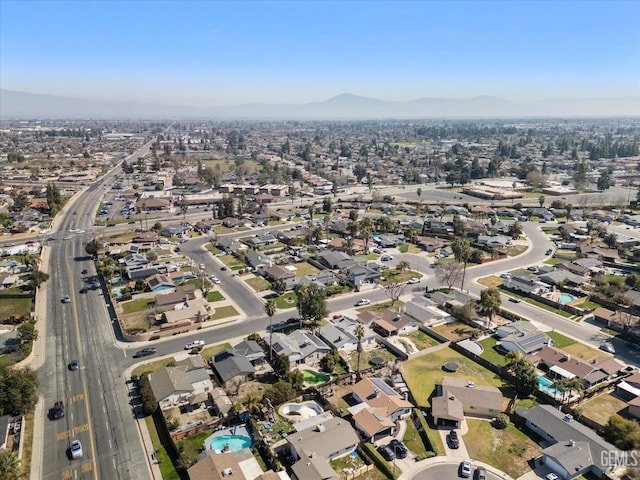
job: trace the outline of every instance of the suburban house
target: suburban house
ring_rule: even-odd
[[[515,333],[502,338],[498,345],[499,349],[505,352],[510,352],[515,351],[519,352],[525,356],[536,352],[542,349],[543,347],[552,345],[552,340],[544,332],[538,331],[530,331],[532,332],[520,333]]]
[[[204,451],[198,458],[195,464],[188,468],[187,472],[190,480],[221,480],[229,477],[240,480],[252,480],[244,475],[234,453],[230,452],[215,453],[212,451]]]
[[[375,285],[376,280],[380,279],[382,276],[380,272],[363,265],[354,264],[349,266],[344,269],[344,273],[347,281],[350,285],[357,289],[367,286],[371,287]]]
[[[329,271],[322,271],[313,275],[304,275],[300,277],[297,282],[298,284],[308,286],[312,284],[316,285],[321,289],[334,285],[338,280],[336,276],[333,272]]]
[[[253,379],[255,375],[255,368],[248,357],[230,350],[226,350],[212,358],[211,363],[212,369],[218,382],[224,387],[245,383]]]
[[[222,237],[218,239],[217,244],[219,248],[228,254],[237,254],[242,251],[247,250],[247,246],[236,239],[227,237]]]
[[[172,292],[175,288],[175,285],[171,279],[167,275],[163,274],[155,274],[148,277],[144,280],[150,290],[155,293],[171,290]]]
[[[404,313],[414,319],[426,325],[433,326],[449,322],[452,318],[450,314],[438,308],[434,302],[421,295],[414,297],[404,305]]]
[[[372,329],[381,336],[386,337],[396,335],[406,334],[417,329],[418,327],[417,323],[406,317],[390,309],[383,311],[383,316],[374,320],[371,324]]]
[[[357,263],[351,256],[343,252],[337,251],[322,251],[317,254],[318,259],[326,266],[332,270],[341,269]]]
[[[357,325],[363,325],[364,329],[364,335],[360,342],[364,351],[368,351],[376,348],[378,344],[376,339],[376,335],[370,327],[358,321],[343,315],[341,315],[337,318],[330,319],[330,323],[334,325],[342,331],[349,332],[354,338]]]
[[[588,278],[584,276],[576,274],[567,269],[559,268],[550,272],[539,275],[539,279],[543,282],[552,285],[564,285],[574,287],[578,287],[589,282]]]
[[[292,467],[292,478],[299,480],[332,479],[340,479],[339,475],[333,470],[328,462],[349,455],[356,450],[360,440],[356,432],[348,421],[338,417],[330,417],[325,421],[305,429],[290,434],[285,437],[287,450],[294,459],[298,460]]]
[[[192,409],[200,407],[208,398],[213,386],[209,374],[201,357],[197,356],[191,356],[184,360],[177,362],[175,367],[165,367],[148,375],[150,386],[161,409],[165,409],[178,406],[182,407],[187,406]]]
[[[617,362],[614,358],[606,356],[597,356],[589,360],[585,360],[573,357],[569,354],[560,349],[550,346],[545,346],[534,354],[528,356],[528,358],[534,366],[547,371],[550,378],[577,378],[583,384],[584,388],[588,388],[612,378],[618,374],[622,368],[621,364]]]
[[[618,330],[625,330],[625,324],[632,325],[629,329],[633,331],[637,331],[640,324],[640,317],[629,312],[617,311],[610,310],[603,307],[599,307],[593,311],[593,315],[596,320]]]
[[[606,441],[595,432],[573,419],[571,415],[563,413],[550,405],[538,405],[531,408],[518,407],[515,412],[525,423],[529,428],[542,437],[549,446],[542,450],[543,462],[562,479],[569,480],[591,472],[599,479],[605,473],[612,473],[612,468],[607,465],[607,453],[617,450],[615,446]]]
[[[537,328],[530,322],[521,320],[508,323],[497,328],[496,332],[496,336],[502,339],[511,335],[516,334],[525,334],[537,331]]]
[[[263,253],[253,250],[249,250],[245,256],[247,262],[252,268],[257,269],[268,267],[272,267],[273,263],[270,257]]]
[[[511,290],[522,292],[527,294],[540,295],[547,292],[551,289],[550,285],[541,281],[534,275],[518,274],[505,279],[504,284],[505,287]]]
[[[319,338],[324,341],[327,345],[333,349],[345,352],[351,352],[357,350],[358,339],[348,331],[344,330],[337,324],[330,322],[319,328],[317,332]]]
[[[183,308],[168,310],[162,313],[162,319],[165,324],[172,325],[178,324],[183,325],[202,322],[208,320],[210,316],[215,313],[214,308],[203,298],[194,298],[185,302]]]
[[[288,335],[283,333],[275,332],[266,338],[267,342],[271,341],[273,342],[270,346],[274,355],[279,355],[283,354],[288,356],[291,365],[308,364],[312,364],[320,361],[320,359],[332,349],[314,334],[308,331],[300,330],[295,330]]]
[[[352,396],[356,404],[348,409],[352,415],[355,427],[366,438],[372,442],[393,434],[395,430],[395,422],[410,416],[413,405],[380,378],[374,377],[365,377],[352,387]]]
[[[469,381],[455,377],[444,377],[442,384],[436,386],[436,393],[431,401],[432,416],[436,425],[445,425],[458,428],[466,416],[493,418],[502,412],[502,394],[498,388],[489,386],[477,386],[473,381]]]
[[[226,415],[233,407],[233,403],[229,397],[224,389],[219,387],[214,387],[210,393],[215,409],[218,414],[222,416]]]
[[[154,308],[160,310],[168,310],[175,309],[176,306],[186,304],[187,301],[192,300],[196,298],[195,292],[196,290],[196,286],[192,284],[188,284],[176,287],[174,292],[166,293],[155,296]]]
[[[268,233],[263,235],[258,235],[254,237],[246,238],[245,243],[251,247],[256,249],[266,247],[266,246],[275,244],[279,241],[272,234]]]
[[[286,289],[290,289],[294,287],[296,283],[296,276],[294,272],[284,267],[277,265],[268,266],[261,269],[262,275],[270,281],[273,282],[278,281],[282,281],[286,284]]]
[[[480,245],[484,245],[490,248],[503,248],[511,244],[512,238],[502,235],[489,235],[479,234],[477,240]]]

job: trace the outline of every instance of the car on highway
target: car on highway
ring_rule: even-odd
[[[448,442],[451,449],[458,449],[459,447],[459,438],[456,430],[451,430],[447,437],[448,437]]]
[[[420,282],[420,278],[415,277],[411,277],[407,282],[407,284],[416,284]]]
[[[186,350],[191,350],[195,348],[202,348],[205,344],[205,342],[201,340],[196,340],[194,341],[189,343],[183,348]]]
[[[220,268],[221,271],[226,271],[227,269],[227,267],[225,266],[223,266],[221,267]]]
[[[472,468],[471,461],[469,460],[465,460],[460,463],[460,476],[464,478],[469,478],[471,475]]]
[[[71,457],[73,459],[79,459],[83,457],[83,451],[81,442],[78,440],[73,440],[71,443],[70,447]]]
[[[134,358],[139,358],[155,354],[156,352],[156,348],[150,347],[137,351],[134,355]]]
[[[64,403],[61,401],[57,401],[54,405],[49,411],[49,418],[52,420],[56,420],[61,418],[64,417],[65,413]]]
[[[79,291],[80,294],[86,294],[88,292],[88,288],[86,287],[82,287]]]
[[[389,444],[389,446],[394,452],[394,453],[398,459],[402,459],[407,457],[409,452],[407,448],[402,442],[397,439],[393,439]]]
[[[475,480],[486,480],[487,476],[486,475],[486,470],[484,467],[480,466],[481,467],[477,467],[474,473],[475,477]]]
[[[69,295],[65,295],[62,300],[62,303],[70,303],[71,301],[71,299]]]
[[[79,370],[79,364],[78,360],[73,360],[69,363],[68,367],[70,371],[75,371]]]
[[[86,273],[87,275],[88,271],[87,269],[83,269],[81,272],[81,274],[85,275]]]
[[[605,342],[600,344],[599,348],[604,351],[608,353],[615,354],[615,348],[609,343],[608,343]]]
[[[370,305],[371,303],[371,301],[369,299],[363,298],[364,299],[360,299],[355,305],[357,306],[361,306]]]
[[[387,461],[393,461],[396,457],[396,456],[392,448],[388,445],[380,445],[377,449],[378,453]]]

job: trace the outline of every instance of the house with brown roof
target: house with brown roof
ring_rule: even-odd
[[[156,295],[154,305],[155,308],[159,310],[166,310],[175,309],[176,305],[185,304],[188,300],[192,300],[196,298],[195,292],[196,290],[196,286],[192,284],[187,284],[176,287],[174,292],[167,293]]]
[[[235,455],[231,452],[214,453],[213,451],[206,451],[199,456],[197,462],[188,469],[187,472],[190,480],[220,480],[228,478],[243,480],[251,480],[246,477],[242,471]]]
[[[603,261],[615,262],[620,259],[619,254],[617,249],[605,248],[592,245],[584,245],[579,248],[580,255],[584,257],[593,257]]]
[[[166,311],[162,314],[162,318],[166,324],[176,324],[185,325],[207,321],[215,312],[214,308],[203,298],[195,298],[185,302],[186,307],[178,309],[170,310]]]
[[[622,369],[622,365],[611,357],[605,356],[597,356],[589,360],[585,360],[573,357],[569,354],[558,348],[550,346],[545,346],[534,354],[527,357],[533,365],[547,371],[547,375],[551,378],[577,378],[583,384],[584,388],[589,388],[599,383],[609,380],[618,374]]]
[[[395,430],[395,422],[410,416],[413,405],[383,380],[377,377],[366,377],[354,385],[352,389],[352,397],[357,404],[349,408],[349,412],[352,414],[356,429],[366,438],[372,442],[393,434]]]
[[[325,463],[350,454],[355,450],[360,440],[356,432],[348,421],[339,417],[331,417],[323,422],[289,434],[285,438],[289,452],[295,459],[310,458],[316,455],[323,458]],[[297,473],[296,478],[306,479],[315,477],[299,477]]]
[[[493,418],[502,412],[502,394],[498,388],[490,386],[480,386],[471,381],[455,377],[444,377],[442,384],[436,386],[436,394],[431,401],[431,411],[434,421],[438,425],[445,425],[457,428],[466,416]]]
[[[279,265],[273,265],[271,266],[263,267],[260,271],[264,277],[273,282],[278,281],[283,281],[288,289],[292,288],[295,284],[296,276],[294,272],[286,268]]]

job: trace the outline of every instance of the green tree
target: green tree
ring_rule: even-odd
[[[46,191],[46,199],[49,210],[50,215],[54,216],[60,211],[62,204],[62,198],[59,189],[55,184],[51,182],[47,184]]]
[[[147,374],[143,374],[137,381],[138,393],[140,397],[142,404],[143,412],[145,416],[152,415],[158,407],[157,401],[151,387],[148,376]]]
[[[480,305],[482,313],[488,317],[490,321],[493,321],[494,316],[500,312],[501,308],[501,303],[500,292],[497,287],[492,287],[481,291]]]
[[[610,173],[608,169],[605,169],[601,170],[600,175],[597,181],[597,188],[599,191],[603,191],[608,189],[611,185],[611,177]]]
[[[31,291],[35,291],[42,283],[46,282],[49,278],[49,274],[38,270],[30,272],[28,285]]]
[[[38,332],[36,328],[36,323],[35,319],[29,319],[23,322],[17,329],[19,336],[21,344],[31,344],[38,339]]]
[[[339,354],[337,350],[332,349],[321,359],[320,363],[323,369],[327,372],[332,373],[339,364],[340,366],[341,359]]]
[[[418,201],[419,203],[421,198],[422,192],[422,190],[419,186],[416,191],[417,197],[418,197]]]
[[[272,319],[276,312],[277,308],[277,305],[274,299],[268,299],[265,305],[265,312],[269,318],[269,333],[270,331],[269,338],[269,362],[273,361],[272,360],[272,351],[273,351],[271,347],[272,343],[272,334],[273,330],[272,325]]]
[[[546,200],[545,196],[541,195],[538,199],[539,204],[541,208],[542,208]]]
[[[0,416],[7,414],[12,415],[23,415],[33,410],[37,401],[37,396],[38,380],[36,372],[28,367],[17,369],[6,367],[0,367]]]
[[[15,212],[19,212],[23,210],[29,203],[29,199],[28,198],[24,193],[20,192],[19,194],[14,197],[13,204],[11,208],[11,210]]]
[[[465,289],[464,288],[464,284],[466,275],[466,270],[468,262],[472,254],[471,244],[467,238],[457,236],[453,241],[451,246],[455,257],[456,261],[463,264],[463,268],[461,286],[461,290]]]
[[[524,397],[527,397],[536,391],[539,386],[539,380],[537,376],[536,371],[532,364],[527,360],[525,359],[518,363],[514,369],[515,383],[515,388],[517,393]]]
[[[410,265],[408,261],[404,260],[403,260],[398,263],[396,268],[401,272],[405,272],[404,271],[409,269]]]
[[[360,379],[360,366],[361,354],[363,350],[362,341],[365,333],[364,324],[358,323],[355,328],[354,334],[358,341],[357,346],[357,356],[356,375],[357,379]]]
[[[607,233],[603,240],[606,245],[610,248],[617,248],[617,234],[613,232]]]
[[[316,324],[323,318],[327,316],[328,312],[326,301],[325,291],[315,284],[307,285],[298,285],[295,290],[297,295],[297,308],[302,322],[303,321],[310,321]]]
[[[521,225],[518,221],[516,221],[510,225],[508,231],[509,234],[513,240],[517,240],[522,234],[523,233],[523,229]]]
[[[604,437],[621,450],[631,450],[640,448],[640,424],[636,421],[632,419],[626,419],[617,414],[613,414],[609,419],[604,429]]]
[[[290,362],[289,357],[285,354],[278,354],[273,360],[272,365],[274,372],[278,377],[283,378],[287,375],[290,370]]]
[[[100,248],[100,244],[96,239],[92,239],[94,240],[91,240],[86,244],[85,249],[86,253],[95,258],[97,257]]]
[[[15,480],[21,478],[21,468],[20,461],[18,457],[16,452],[11,450],[4,450],[0,452],[0,480]]]

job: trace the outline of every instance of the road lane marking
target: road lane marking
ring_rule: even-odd
[[[82,393],[75,395],[71,397],[72,402],[75,402],[84,400],[84,394]]]
[[[92,469],[92,463],[88,462],[85,463],[81,465],[81,472],[86,473],[86,472],[90,472]]]
[[[88,423],[86,424],[74,427],[74,434],[76,434],[87,431],[91,428],[90,427]]]
[[[66,469],[68,470],[64,470],[61,472],[61,476],[62,480],[67,480],[71,478],[72,478],[72,470],[70,469]]]
[[[63,440],[69,438],[71,433],[70,430],[65,430],[67,431],[60,432],[56,434],[57,440]]]

